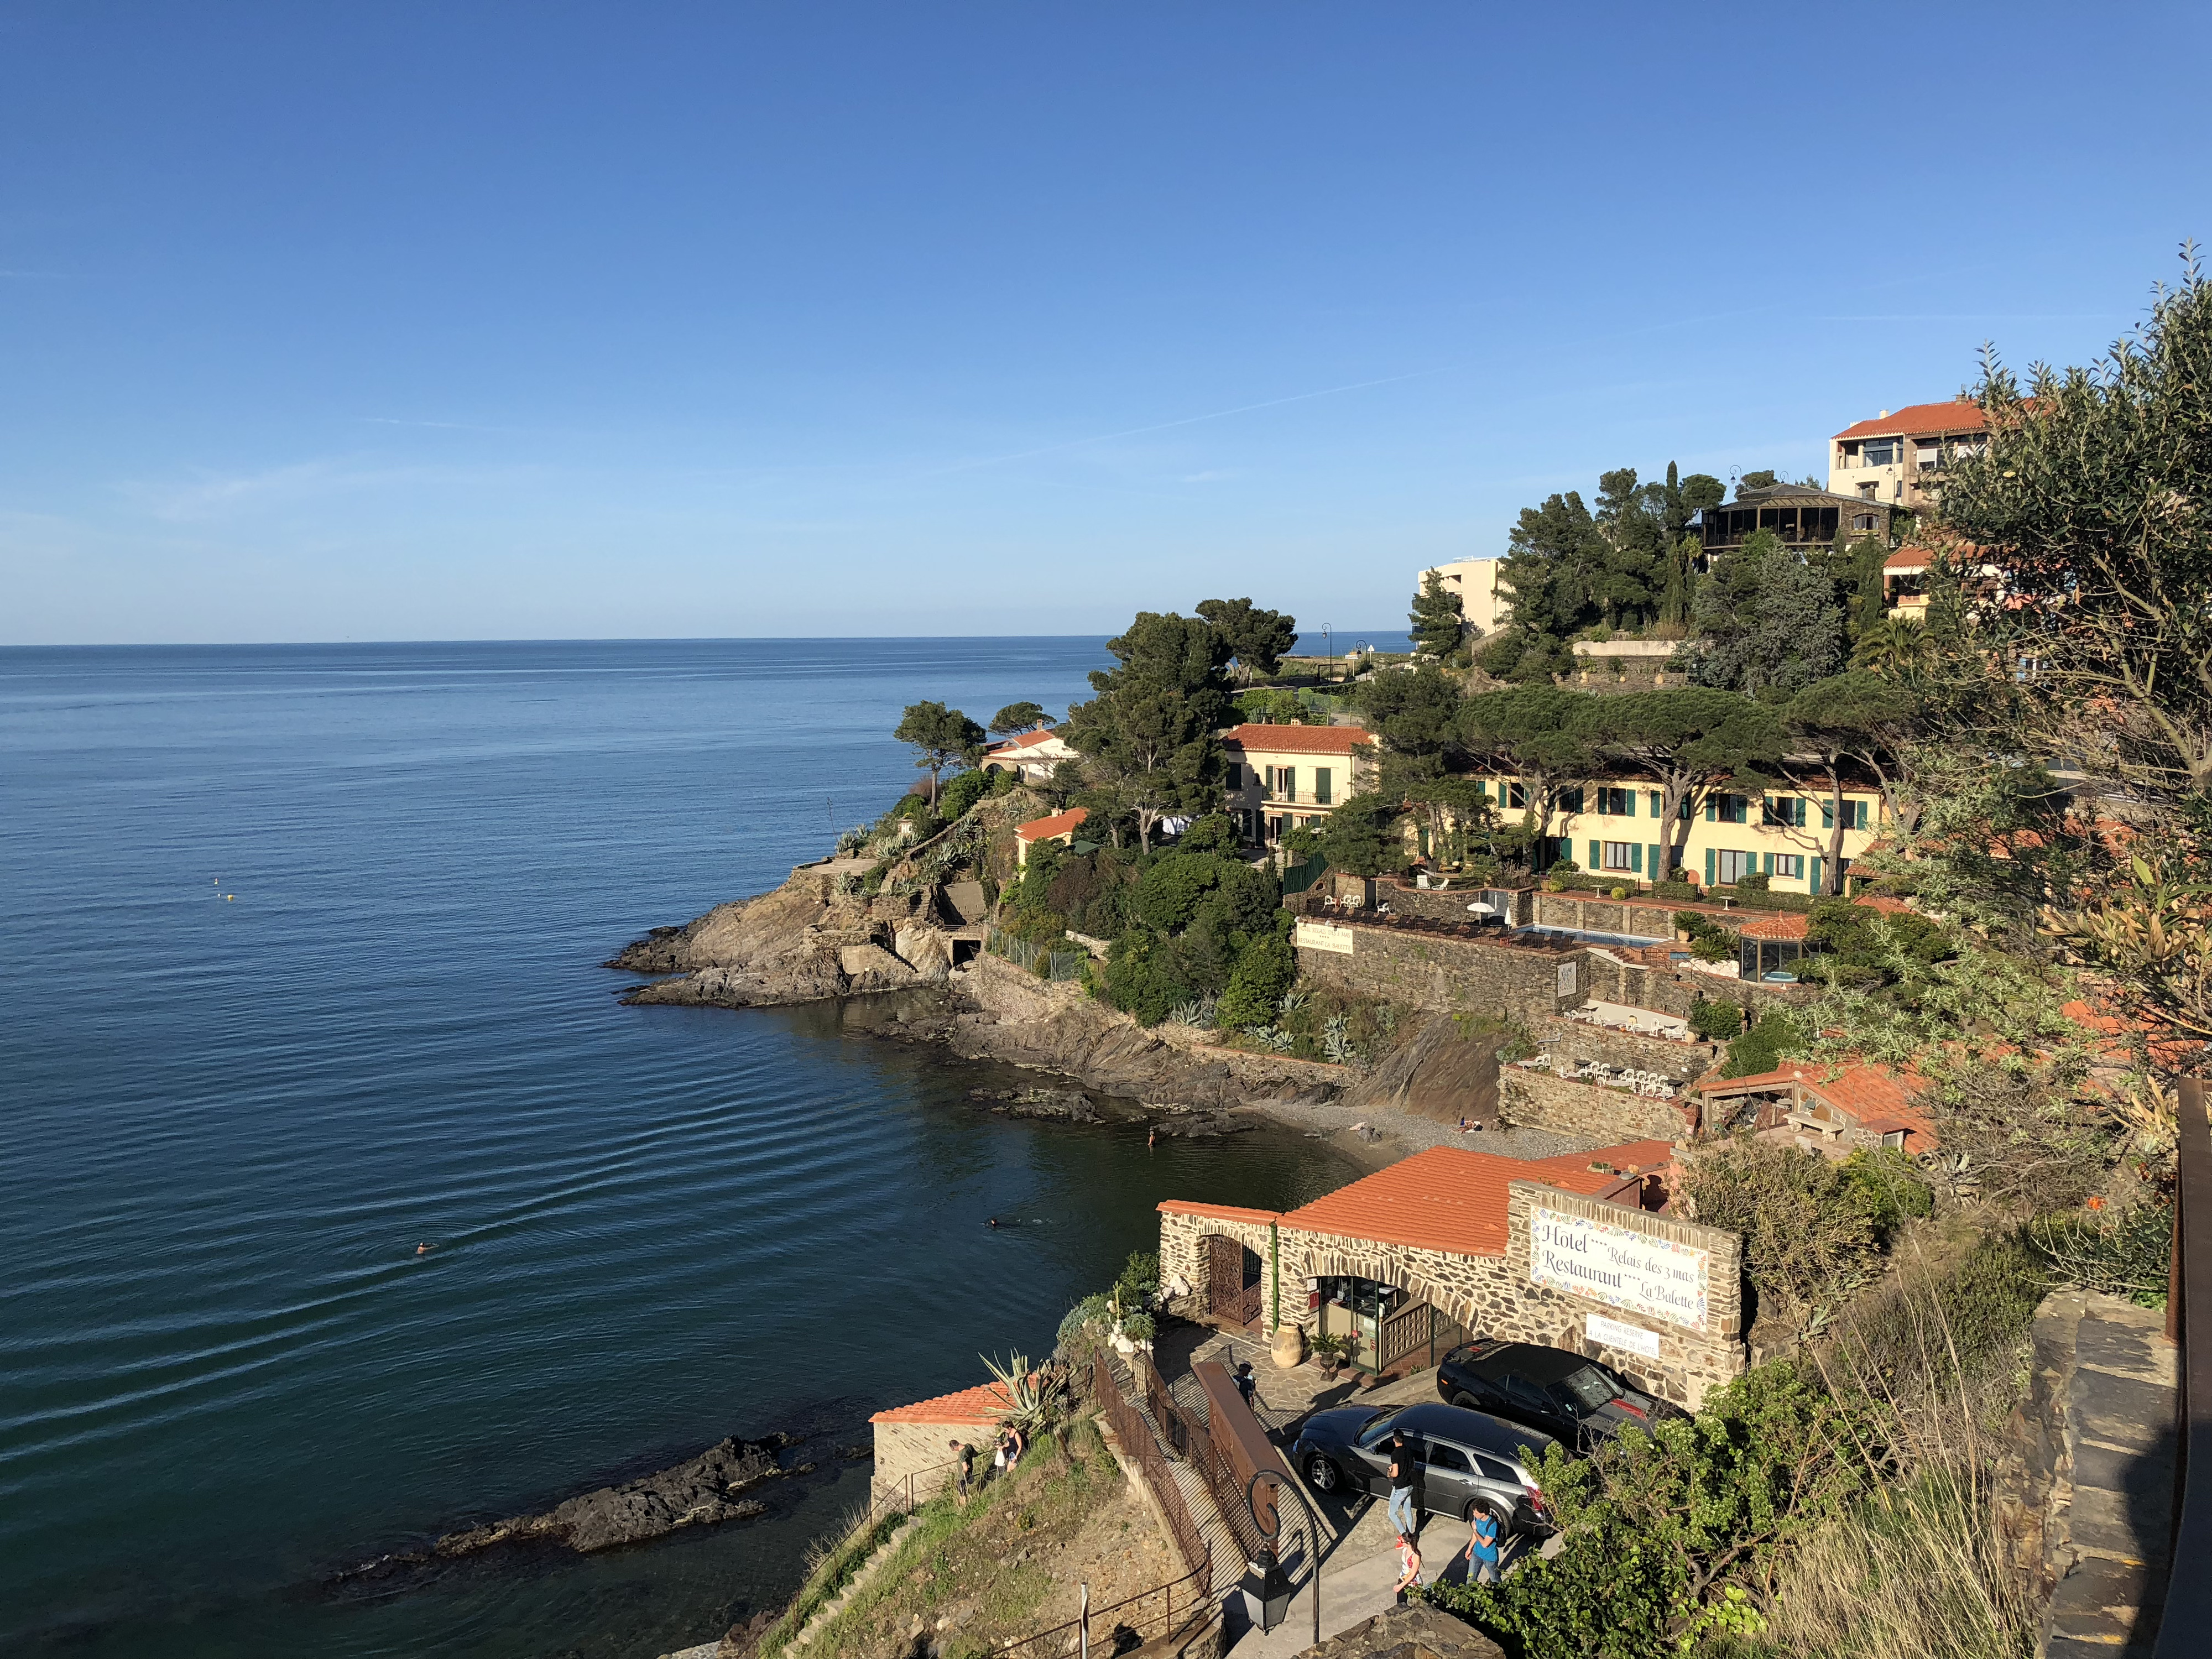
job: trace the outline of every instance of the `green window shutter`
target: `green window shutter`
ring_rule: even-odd
[[[1631,788],[1621,792],[1625,806],[1625,816],[1633,818],[1636,815],[1636,792]]]
[[[1332,804],[1332,770],[1327,768],[1317,768],[1315,774],[1314,798],[1316,804]]]
[[[1710,846],[1705,849],[1705,884],[1708,888],[1715,884],[1715,866],[1716,849]]]
[[[1763,859],[1762,872],[1771,877],[1773,872],[1774,854],[1771,852],[1766,852],[1762,855]]]
[[[1863,800],[1852,803],[1854,822],[1851,827],[1862,832],[1869,828],[1869,808],[1868,802]]]
[[[1651,844],[1649,848],[1650,859],[1650,872],[1653,881],[1658,880],[1664,871],[1663,849],[1662,844]]]
[[[1821,892],[1824,870],[1824,859],[1815,854],[1809,860],[1809,871],[1808,890],[1816,895]]]
[[[1835,814],[1832,801],[1823,801],[1821,807],[1821,828],[1825,830],[1833,830],[1835,823]]]
[[[1592,839],[1588,842],[1589,855],[1589,869],[1595,872],[1601,867],[1601,844],[1597,839]]]
[[[1804,798],[1799,797],[1794,800],[1794,827],[1802,829],[1805,826],[1807,816],[1807,803]]]
[[[1705,821],[1710,823],[1717,821],[1717,803],[1714,798],[1708,796],[1705,806]]]
[[[1642,848],[1640,844],[1631,844],[1631,871],[1639,875],[1643,872],[1643,864]]]

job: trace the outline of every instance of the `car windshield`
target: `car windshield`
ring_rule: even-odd
[[[1371,1447],[1387,1435],[1392,1424],[1403,1408],[1400,1407],[1378,1413],[1362,1426],[1356,1437],[1357,1443],[1364,1448]]]
[[[1579,1414],[1589,1414],[1620,1397],[1619,1391],[1609,1378],[1594,1366],[1584,1366],[1553,1385],[1554,1393]]]

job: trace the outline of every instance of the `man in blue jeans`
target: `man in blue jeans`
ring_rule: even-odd
[[[1493,1510],[1486,1503],[1476,1505],[1468,1552],[1468,1583],[1500,1583],[1500,1559],[1503,1529]]]
[[[1419,1528],[1418,1491],[1419,1468],[1411,1444],[1403,1431],[1392,1433],[1389,1474],[1392,1487],[1388,1515],[1398,1532],[1408,1538],[1417,1538]]]

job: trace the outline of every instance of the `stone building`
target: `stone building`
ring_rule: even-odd
[[[1163,1279],[1183,1284],[1206,1312],[1267,1329],[1294,1322],[1313,1334],[1352,1337],[1357,1364],[1373,1371],[1403,1362],[1425,1364],[1474,1334],[1560,1346],[1605,1360],[1654,1393],[1691,1407],[1742,1370],[1741,1238],[1660,1213],[1672,1146],[1656,1139],[1546,1160],[1519,1160],[1449,1146],[1427,1150],[1287,1213],[1171,1200],[1160,1204]]]
[[[1225,807],[1250,843],[1276,845],[1285,829],[1323,823],[1335,805],[1354,793],[1358,781],[1371,767],[1362,751],[1371,741],[1369,732],[1357,726],[1245,723],[1228,730],[1220,738],[1227,763]]]
[[[1957,455],[1978,452],[1988,441],[1987,419],[1979,405],[1967,401],[1906,406],[1851,425],[1832,437],[1829,491],[1872,503],[1885,503],[1919,512],[1934,503],[1944,467]]]
[[[1747,1077],[1705,1080],[1696,1090],[1700,1133],[1718,1136],[1742,1129],[1840,1158],[1857,1150],[1881,1146],[1896,1147],[1915,1157],[1937,1147],[1934,1122],[1918,1099],[1925,1080],[1914,1073],[1874,1064],[1790,1060],[1775,1071]]]
[[[909,1506],[934,1496],[951,1482],[955,1473],[956,1441],[976,1447],[978,1470],[988,1469],[998,1425],[1012,1407],[1004,1386],[994,1382],[932,1399],[876,1413],[872,1418],[875,1456],[870,1497],[875,1507]]]

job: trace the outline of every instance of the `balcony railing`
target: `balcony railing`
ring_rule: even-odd
[[[2179,1439],[2180,1454],[2170,1571],[2154,1659],[2183,1659],[2204,1653],[2207,1629],[2212,1627],[2212,1575],[2203,1565],[2212,1555],[2212,1140],[2202,1080],[2185,1078],[2179,1090],[2175,1240],[2169,1285],[2167,1331],[2179,1342]]]

